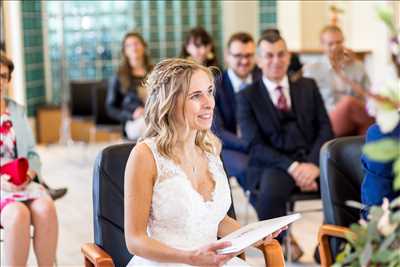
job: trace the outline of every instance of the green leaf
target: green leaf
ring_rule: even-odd
[[[390,205],[390,209],[393,209],[397,207],[400,207],[400,196],[391,201]]]
[[[392,255],[392,252],[388,250],[384,250],[378,253],[374,253],[376,254],[372,257],[372,261],[374,262],[385,263],[389,263],[391,259]]]
[[[390,218],[391,223],[396,223],[400,224],[400,211],[396,211],[398,212],[392,214]]]
[[[376,221],[374,222],[378,221],[383,214],[384,213],[382,207],[378,206],[372,206],[370,209],[369,215],[368,217],[370,221]]]
[[[364,145],[363,149],[363,153],[367,155],[367,157],[373,160],[381,162],[387,162],[392,160],[396,158],[400,155],[399,145],[398,141],[392,138],[386,138],[381,140]]]
[[[396,191],[400,190],[400,157],[398,157],[395,161],[393,165],[393,171],[395,175],[394,180],[393,187],[395,191]]]
[[[381,244],[379,248],[379,252],[382,252],[388,249],[389,247],[393,242],[396,238],[396,233],[394,232],[387,237],[385,239]]]
[[[393,35],[394,34],[396,33],[396,29],[394,21],[394,14],[392,10],[388,8],[384,7],[382,7],[378,9],[378,16],[387,26],[391,31]]]
[[[372,253],[373,247],[372,249],[372,245],[369,241],[364,248],[361,254],[361,256],[359,260],[360,265],[363,266],[367,266],[371,259]]]

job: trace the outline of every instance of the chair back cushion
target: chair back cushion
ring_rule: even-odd
[[[94,231],[95,243],[106,251],[112,258],[116,266],[126,266],[132,256],[128,251],[124,236],[124,178],[125,166],[130,153],[135,144],[133,143],[126,143],[128,144],[113,145],[106,148],[98,155],[94,166],[93,183],[93,205]]]
[[[122,124],[118,121],[110,117],[106,111],[106,105],[107,87],[108,85],[107,80],[103,80],[103,81],[92,88],[92,102],[94,121],[96,125],[119,125]]]
[[[93,178],[93,203],[94,231],[95,243],[106,251],[112,258],[116,266],[126,266],[133,255],[128,252],[124,236],[124,176],[125,168],[129,155],[135,144],[133,143],[126,143],[128,144],[113,145],[106,148],[98,155],[95,162]],[[233,202],[227,214],[233,218],[236,218]]]
[[[356,208],[348,207],[346,201],[351,200],[361,202],[361,185],[363,178],[363,171],[361,163],[361,157],[362,147],[364,143],[364,136],[358,136],[354,137],[347,137],[339,138],[329,141],[322,147],[320,156],[321,186],[321,193],[322,197],[325,223],[347,227],[351,224],[358,221],[360,217],[360,210]]]
[[[87,81],[70,81],[70,100],[69,104],[71,116],[76,117],[89,117],[93,115],[92,106],[92,88],[96,86],[102,82],[97,80],[89,80]]]

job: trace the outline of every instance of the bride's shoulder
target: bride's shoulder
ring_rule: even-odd
[[[152,146],[151,145],[147,140],[145,140],[136,144],[134,148],[133,148],[131,152],[131,156],[136,157],[138,157],[143,160],[148,160],[153,158]]]
[[[142,141],[135,145],[130,154],[127,165],[135,165],[136,168],[151,170],[155,170],[156,169],[156,165],[153,154],[152,150],[148,143],[144,141]]]

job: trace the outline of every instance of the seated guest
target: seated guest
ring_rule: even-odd
[[[208,32],[204,28],[200,27],[197,27],[190,30],[185,39],[182,49],[181,57],[193,60],[200,64],[208,67],[211,66],[218,66],[214,43],[212,38]]]
[[[289,78],[289,79],[294,81],[301,77],[302,77],[303,73],[302,72],[303,65],[298,54],[294,52],[290,52],[290,62],[288,68],[287,74]],[[266,28],[262,33],[262,35],[275,34],[280,35],[280,31],[278,29],[274,28]]]
[[[135,255],[127,266],[249,266],[242,260],[235,257],[236,253],[218,254],[216,250],[231,246],[229,242],[217,243],[217,237],[222,237],[240,228],[239,223],[226,214],[231,204],[229,184],[219,157],[220,143],[210,130],[213,118],[214,102],[213,74],[209,69],[190,60],[180,59],[166,59],[156,65],[146,84],[149,94],[145,111],[146,131],[142,139],[133,149],[126,165],[124,194],[125,212],[125,239],[128,250]],[[277,235],[279,231],[271,235],[268,239]]]
[[[236,99],[236,94],[254,81],[258,80],[261,76],[260,70],[255,67],[255,51],[256,49],[255,42],[249,33],[239,32],[231,36],[228,42],[225,56],[228,67],[216,80],[216,94],[215,99],[216,103],[214,125],[214,130],[217,136],[221,138],[223,146],[222,152],[222,156],[229,176],[235,176],[241,185],[245,186],[244,182],[245,178],[248,159],[247,153],[248,151],[244,141],[238,137],[238,125],[236,117],[237,108]]]
[[[368,158],[366,155],[362,155],[362,162],[365,175],[362,185],[361,192],[362,203],[366,206],[363,211],[363,215],[366,219],[368,213],[368,209],[372,206],[382,204],[383,198],[387,198],[391,201],[400,195],[400,191],[395,192],[393,189],[394,176],[393,167],[393,161],[387,162],[378,162]],[[386,134],[382,133],[378,125],[374,124],[368,129],[366,137],[366,143],[371,143],[386,138],[392,138],[400,141],[400,122],[395,129],[389,133]]]
[[[361,62],[357,61],[349,50],[343,46],[344,38],[343,34],[340,28],[336,26],[327,26],[322,29],[320,36],[320,40],[324,53],[323,58],[318,62],[305,66],[303,71],[305,76],[315,79],[317,83],[324,101],[325,106],[328,111],[334,133],[336,137],[352,135],[363,135],[369,126],[373,123],[374,119],[369,116],[365,108],[364,100],[356,97],[350,86],[340,73],[342,73],[349,79],[359,84],[368,90],[370,86],[369,79]]]
[[[257,191],[257,195],[251,199],[260,220],[286,215],[286,203],[292,193],[296,191],[319,191],[318,180],[320,172],[319,167],[319,154],[321,146],[333,137],[332,129],[317,86],[313,79],[301,78],[295,81],[289,81],[287,73],[290,57],[285,41],[280,35],[274,34],[262,35],[258,43],[257,53],[258,61],[258,66],[262,71],[262,78],[239,93],[238,100],[238,119],[243,139],[249,144],[250,148],[247,178],[247,185],[252,192]]]
[[[121,51],[122,55],[122,60],[116,75],[111,79],[109,84],[106,102],[106,109],[110,117],[111,117],[123,123],[124,127],[124,134],[131,139],[136,139],[144,126],[143,118],[144,106],[143,96],[140,91],[140,87],[147,74],[152,68],[149,57],[146,50],[147,49],[147,45],[142,36],[135,32],[128,32],[125,36],[122,43],[122,47]],[[130,129],[129,133],[125,130]],[[133,133],[140,132],[137,134]]]
[[[29,163],[26,179],[22,184],[11,182],[8,174],[1,174],[0,221],[1,227],[4,228],[4,254],[6,266],[26,266],[28,258],[30,245],[30,226],[34,225],[33,244],[38,266],[53,266],[55,261],[58,232],[58,225],[56,211],[53,201],[42,185],[33,181],[37,175],[40,179],[41,162],[38,154],[35,149],[34,137],[29,125],[24,108],[11,99],[4,97],[7,89],[7,84],[10,80],[14,65],[2,52],[0,58],[0,163],[0,168],[4,168],[4,165],[22,157],[26,158]]]

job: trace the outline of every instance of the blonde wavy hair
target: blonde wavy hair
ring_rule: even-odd
[[[192,75],[199,70],[204,71],[209,77],[212,83],[214,79],[211,69],[203,66],[193,61],[185,59],[174,58],[172,59],[166,59],[158,63],[149,75],[144,85],[148,97],[146,101],[144,119],[145,117],[146,130],[141,140],[148,138],[154,137],[156,141],[158,151],[164,156],[179,161],[179,158],[174,153],[173,148],[176,144],[178,140],[177,131],[178,130],[176,116],[178,95],[183,94],[185,101],[187,98]],[[195,144],[203,151],[215,154],[219,154],[221,148],[221,144],[217,137],[209,130],[199,130],[196,135]],[[187,131],[189,126],[186,124]]]

